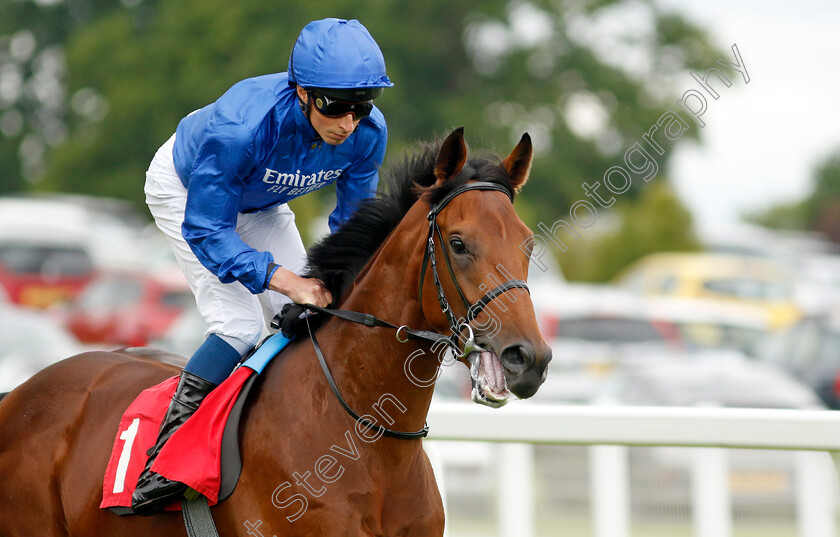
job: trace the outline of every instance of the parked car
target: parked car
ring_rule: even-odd
[[[705,227],[701,231],[701,239],[709,251],[742,255],[769,259],[788,265],[794,271],[794,296],[803,313],[811,315],[825,313],[840,301],[840,248],[821,232],[771,229],[744,223],[732,225]]]
[[[39,308],[63,305],[75,298],[100,269],[140,266],[144,258],[140,220],[127,202],[92,196],[50,195],[0,196],[0,283],[13,303]]]
[[[666,320],[653,319],[646,311],[646,301],[641,297],[611,286],[580,284],[567,284],[557,289],[556,295],[535,297],[535,309],[542,333],[552,349],[552,356],[546,381],[535,398],[536,402],[574,404],[587,404],[615,366],[626,360],[643,359],[651,353],[663,350],[682,350],[684,346],[677,326]]]
[[[149,342],[149,346],[157,348],[188,357],[194,353],[204,341],[207,326],[194,303],[183,309],[159,338]]]
[[[753,305],[704,299],[693,299],[674,297],[649,297],[645,300],[644,311],[654,323],[674,325],[687,351],[722,350],[731,349],[750,355],[754,354],[759,343],[769,331],[769,313],[763,308]]]
[[[183,310],[195,302],[182,273],[178,272],[152,275],[128,273],[114,273],[102,275],[90,284],[69,307],[66,313],[66,325],[79,340],[86,343],[104,343],[131,346],[145,346],[150,341],[160,338]]]
[[[826,405],[832,409],[840,409],[840,320],[836,315],[807,317],[785,331],[770,336],[763,341],[759,348],[758,355],[759,359],[783,368],[801,381],[810,386]]]
[[[0,393],[9,391],[48,365],[83,351],[84,349],[68,331],[53,317],[42,312],[9,305],[0,305]]]
[[[96,273],[91,257],[80,242],[70,237],[53,234],[43,234],[26,230],[5,230],[0,233],[0,284],[4,293],[12,303],[33,308],[45,308],[59,304],[65,304],[72,300],[94,277]]]
[[[22,233],[25,240],[33,234],[42,238],[72,239],[75,245],[83,249],[95,267],[106,270],[131,270],[144,264],[147,255],[144,227],[148,220],[126,201],[99,197],[59,194],[43,194],[45,195],[9,196],[0,197],[0,235],[17,237]]]
[[[662,355],[649,360],[625,364],[620,367],[601,393],[597,394],[595,402],[601,404],[609,403],[638,406],[689,406],[706,405],[743,408],[818,409],[824,407],[818,396],[806,385],[775,365],[750,359],[735,351],[711,351],[688,356],[674,356]]]
[[[695,253],[658,253],[646,257],[630,265],[615,278],[614,283],[627,290],[646,296],[666,296],[690,298],[700,298],[725,302],[747,304],[763,308],[767,312],[770,329],[781,329],[795,322],[802,315],[794,296],[793,274],[788,266],[771,261],[752,257],[721,254]]]
[[[560,337],[573,337],[576,330],[569,322],[574,319],[599,318],[604,319],[629,319],[644,316],[644,299],[633,293],[614,286],[594,284],[568,283],[556,283],[548,287],[532,288],[531,297],[543,337],[548,341]],[[634,339],[647,339],[651,336],[639,335]],[[625,339],[622,335],[616,334],[615,339]],[[615,330],[622,330],[619,326],[615,324]]]

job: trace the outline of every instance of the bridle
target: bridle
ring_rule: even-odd
[[[512,197],[508,189],[501,185],[489,182],[474,182],[460,185],[431,207],[427,217],[429,224],[426,249],[420,275],[419,288],[419,301],[422,311],[422,294],[427,266],[431,266],[433,278],[438,294],[439,304],[449,323],[452,334],[448,339],[453,352],[458,357],[466,356],[475,349],[474,332],[470,324],[493,299],[514,288],[521,288],[529,291],[527,283],[521,280],[510,280],[492,289],[471,305],[467,299],[455,275],[441,230],[437,222],[437,217],[444,207],[458,195],[471,190],[486,190],[503,192],[512,201]],[[466,311],[466,319],[458,321],[445,295],[437,268],[434,240],[434,235],[438,237],[445,262],[451,279]],[[462,352],[458,352],[458,343],[461,333],[466,328],[469,333]]]
[[[326,314],[369,327],[385,327],[395,329],[398,341],[405,342],[412,340],[447,344],[457,358],[464,357],[481,348],[476,345],[473,328],[470,324],[492,300],[512,289],[519,288],[529,291],[527,284],[521,280],[512,279],[487,292],[473,304],[469,303],[454,273],[441,230],[437,222],[437,217],[450,201],[462,193],[473,190],[499,191],[505,193],[512,202],[512,198],[508,189],[499,184],[483,181],[466,183],[457,187],[432,206],[427,216],[429,228],[419,285],[419,296],[422,311],[422,292],[427,266],[431,266],[433,279],[438,295],[439,304],[450,325],[451,334],[447,335],[436,332],[410,329],[407,325],[398,326],[366,313],[325,308],[309,304],[304,305],[306,309]],[[322,369],[332,390],[345,410],[358,422],[379,434],[399,439],[418,439],[428,435],[428,425],[415,432],[395,431],[373,423],[356,413],[346,402],[341,395],[331,373],[309,322],[309,314],[304,315],[310,338]],[[446,297],[437,268],[434,240],[435,235],[439,239],[444,257],[451,279],[466,310],[466,319],[458,320]],[[466,329],[469,334],[461,350],[459,347],[460,334]],[[280,324],[275,317],[271,327],[279,328]]]

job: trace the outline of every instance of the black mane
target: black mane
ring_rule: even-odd
[[[513,198],[514,192],[509,177],[498,156],[492,155],[469,158],[459,174],[439,187],[428,188],[435,184],[434,168],[442,141],[429,144],[422,144],[418,150],[402,158],[381,175],[379,191],[376,197],[362,203],[350,219],[335,233],[326,237],[310,248],[308,255],[308,276],[322,280],[331,292],[335,302],[339,300],[371,257],[418,199],[423,196],[432,204],[440,200],[457,187],[473,179],[496,183],[505,187]]]

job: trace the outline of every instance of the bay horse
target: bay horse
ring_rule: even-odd
[[[543,381],[551,354],[538,329],[532,303],[524,285],[509,282],[527,279],[529,253],[520,247],[533,235],[513,209],[512,198],[527,180],[532,156],[531,140],[526,133],[507,158],[469,156],[462,129],[457,129],[441,143],[431,144],[404,160],[383,182],[387,192],[361,206],[347,225],[310,250],[310,271],[327,284],[341,309],[371,313],[401,329],[364,326],[333,317],[325,318],[316,330],[321,349],[346,404],[369,420],[398,431],[421,431],[432,399],[433,384],[415,379],[434,379],[441,366],[428,341],[409,335],[431,333],[476,332],[455,340],[468,347],[459,360],[471,366],[475,400],[499,407],[511,392],[522,399],[533,395]],[[260,374],[243,412],[240,428],[242,474],[233,495],[211,509],[221,535],[441,537],[444,524],[443,507],[432,469],[419,440],[375,435],[372,428],[352,419],[331,390],[308,337],[295,340]],[[76,355],[39,372],[0,401],[0,537],[183,536],[185,531],[180,513],[168,512],[148,517],[119,516],[100,508],[103,475],[122,412],[142,390],[177,374],[186,360],[157,350],[136,348]],[[491,308],[503,311],[491,331]],[[446,300],[463,294],[464,305]],[[495,280],[509,283],[492,289]]]

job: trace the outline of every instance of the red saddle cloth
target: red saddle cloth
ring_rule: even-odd
[[[168,440],[152,466],[152,470],[165,477],[185,484],[207,497],[209,506],[217,503],[221,481],[221,445],[225,424],[244,384],[255,371],[247,367],[241,367],[207,396],[193,415]],[[160,426],[180,377],[176,376],[143,391],[126,410],[120,423],[104,478],[101,508],[130,508],[133,490],[148,458],[146,453],[155,443]],[[180,503],[176,502],[165,509],[180,510]]]

